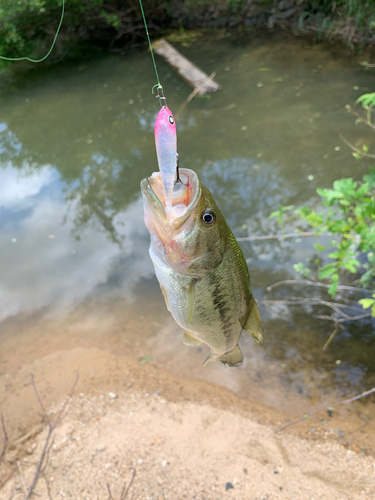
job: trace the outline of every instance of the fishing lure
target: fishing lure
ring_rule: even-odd
[[[171,213],[172,207],[173,190],[176,178],[177,156],[177,143],[176,126],[174,116],[167,106],[162,106],[157,116],[155,124],[155,141],[158,161],[164,193],[166,210]]]

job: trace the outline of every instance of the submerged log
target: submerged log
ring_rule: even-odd
[[[203,95],[219,90],[219,84],[202,71],[168,43],[165,39],[161,39],[161,40],[154,42],[152,46],[155,53],[164,58],[180,75],[185,81],[195,89],[199,88],[198,94]]]

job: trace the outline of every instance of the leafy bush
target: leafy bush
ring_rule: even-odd
[[[321,196],[320,209],[316,210],[306,206],[294,210],[294,214],[300,219],[304,220],[314,231],[316,235],[328,234],[338,238],[331,240],[330,247],[333,251],[327,255],[332,261],[319,269],[318,279],[329,279],[330,283],[329,293],[333,297],[336,293],[342,272],[346,270],[353,274],[363,271],[358,281],[359,286],[374,291],[372,298],[361,299],[359,303],[366,309],[371,307],[373,316],[375,317],[375,168],[370,168],[370,173],[364,176],[362,181],[356,181],[351,178],[336,180],[333,184],[333,189],[317,189],[317,193]],[[286,215],[286,210],[290,211],[294,207],[281,207],[278,211],[273,213],[270,217],[277,217],[280,223],[280,214]],[[308,277],[309,270],[300,262],[294,268],[304,276]],[[366,254],[366,262],[362,265],[357,257],[359,252]],[[323,246],[317,243],[315,247],[319,253],[327,249]]]

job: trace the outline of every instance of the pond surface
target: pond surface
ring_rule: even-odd
[[[315,404],[358,393],[375,385],[374,326],[369,322],[345,324],[325,353],[322,348],[333,329],[333,323],[313,317],[329,311],[321,307],[259,305],[266,332],[264,350],[243,333],[240,344],[246,360],[241,368],[230,369],[217,362],[202,368],[207,351],[182,345],[182,332],[167,312],[148,254],[149,237],[144,224],[139,182],[158,168],[152,129],[159,106],[150,91],[155,79],[149,52],[143,51],[116,56],[112,55],[78,64],[62,64],[18,77],[1,95],[0,138],[0,371],[8,373],[50,351],[78,346],[93,346],[141,359],[148,359],[182,375],[204,379],[293,414],[302,414]],[[356,161],[338,135],[372,145],[375,135],[363,125],[358,125],[345,108],[365,92],[373,91],[373,74],[359,64],[365,58],[324,43],[316,44],[281,33],[248,32],[229,35],[208,34],[179,49],[208,74],[214,71],[222,89],[210,98],[195,98],[188,104],[177,121],[180,166],[194,169],[213,194],[236,237],[282,233],[276,222],[267,218],[280,205],[301,205],[317,203],[316,187],[329,187],[335,179],[347,176],[361,178],[371,164],[366,160]],[[240,243],[250,268],[253,291],[257,300],[317,296],[320,292],[312,287],[281,287],[267,293],[266,287],[280,280],[298,278],[292,265],[315,257],[314,238],[295,238],[286,240],[249,241]],[[168,103],[175,115],[192,90],[160,58],[156,60]],[[369,401],[356,408],[364,418],[371,413]]]

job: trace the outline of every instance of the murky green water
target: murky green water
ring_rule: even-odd
[[[143,224],[139,182],[157,168],[153,129],[158,106],[150,91],[155,79],[148,51],[119,55],[68,66],[63,64],[20,78],[1,94],[0,140],[0,326],[3,336],[0,362],[8,363],[16,347],[7,348],[10,332],[20,332],[19,342],[26,345],[31,324],[35,343],[38,338],[34,328],[45,318],[70,318],[79,310],[80,321],[96,313],[99,322],[107,318],[119,327],[113,335],[101,333],[93,326],[74,336],[75,345],[94,345],[139,357],[152,356],[153,361],[185,375],[209,380],[276,407],[295,412],[306,407],[307,400],[315,401],[355,393],[375,385],[375,354],[373,325],[368,322],[350,324],[338,334],[327,352],[321,350],[332,329],[332,323],[314,319],[314,315],[327,311],[322,308],[260,306],[266,333],[265,349],[258,348],[246,334],[240,341],[246,359],[241,369],[229,369],[217,363],[201,368],[207,352],[182,346],[182,333],[166,311],[148,254],[149,236]],[[372,144],[375,135],[363,125],[357,125],[344,106],[352,103],[364,92],[373,91],[373,74],[358,64],[365,58],[334,47],[291,38],[283,34],[220,36],[210,34],[180,49],[209,74],[215,70],[222,90],[208,99],[196,98],[188,104],[178,121],[178,148],[181,166],[195,169],[203,183],[210,189],[237,237],[278,233],[281,229],[267,217],[280,204],[307,204],[317,202],[316,187],[328,187],[337,178],[348,176],[359,178],[368,170],[369,161],[356,162],[338,135]],[[246,242],[241,244],[251,272],[253,290],[257,300],[316,295],[317,289],[285,287],[268,294],[265,287],[277,281],[297,277],[292,265],[314,255],[313,238]],[[162,60],[157,60],[169,107],[176,113],[192,90]],[[62,347],[68,332],[60,328],[39,332],[45,340],[60,337]]]

